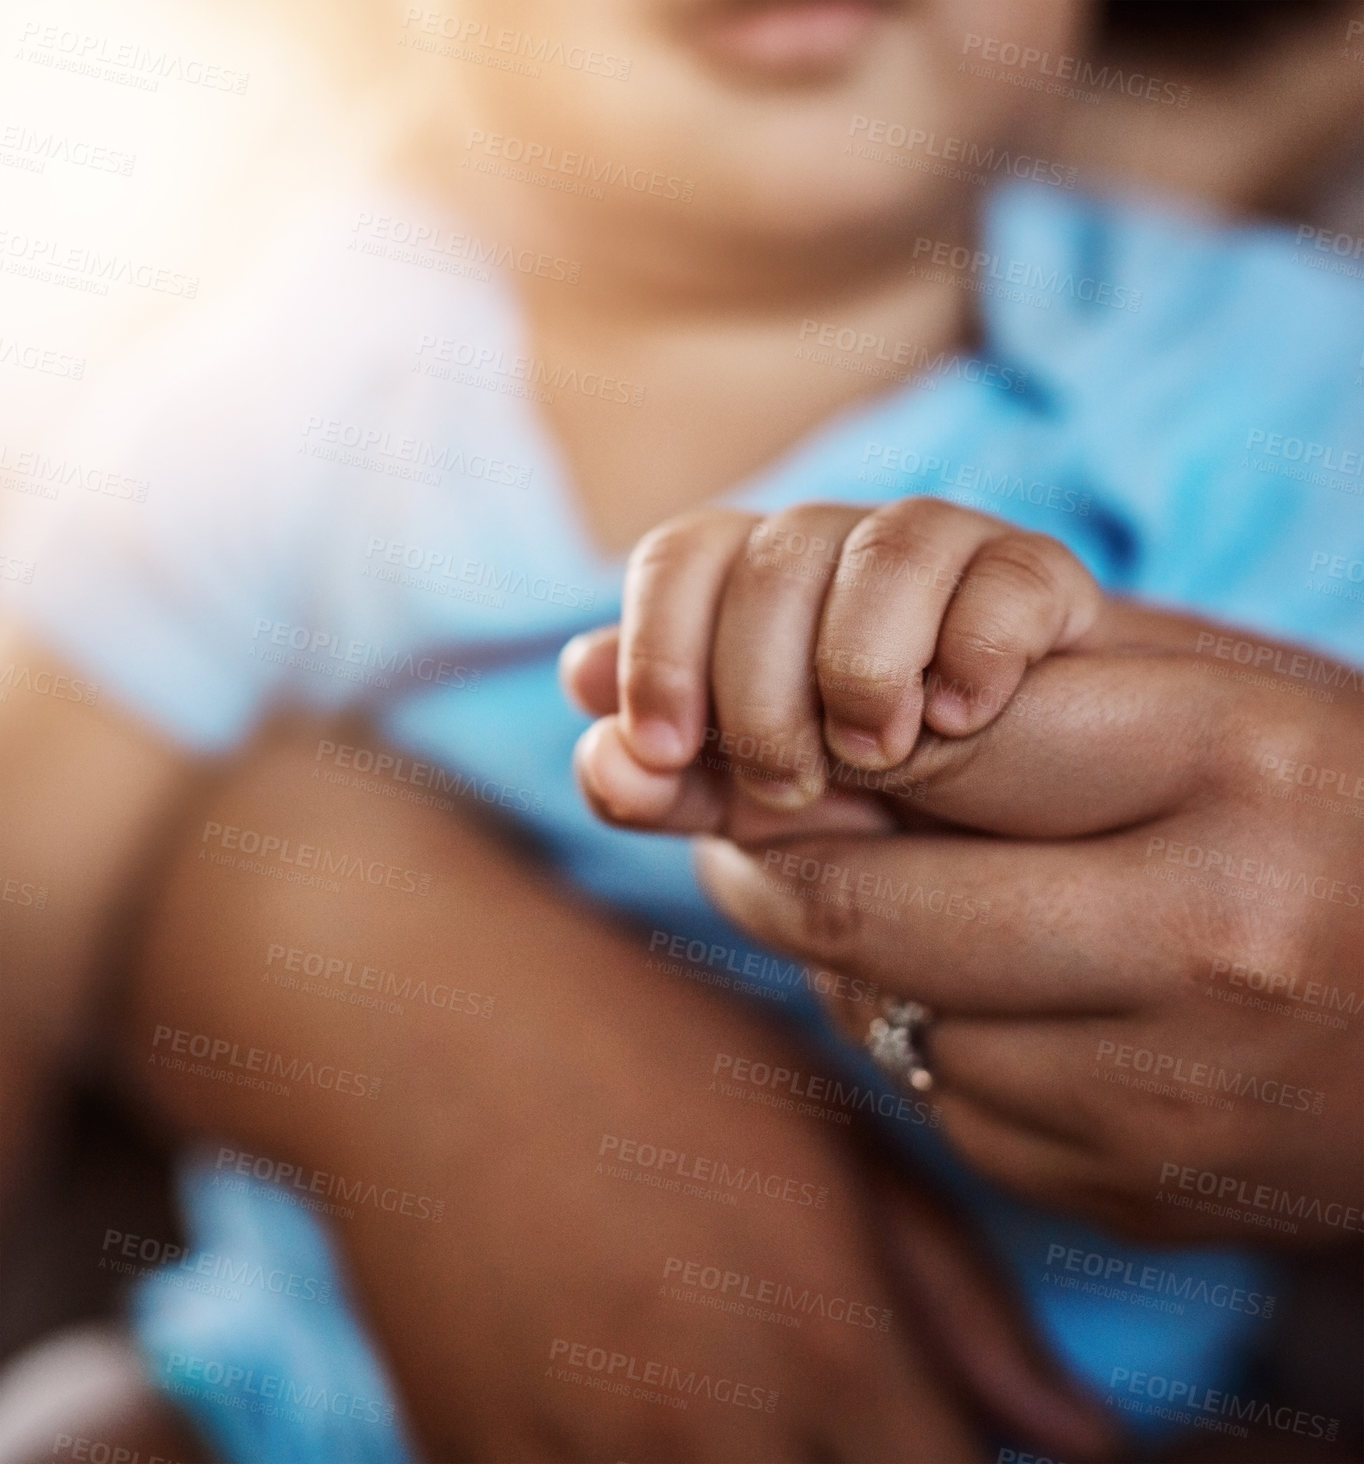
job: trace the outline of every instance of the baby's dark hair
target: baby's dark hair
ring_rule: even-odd
[[[1166,50],[1213,63],[1221,56],[1232,59],[1246,49],[1269,40],[1282,31],[1313,22],[1344,6],[1349,0],[1101,0],[1098,19],[1101,45],[1115,49]]]

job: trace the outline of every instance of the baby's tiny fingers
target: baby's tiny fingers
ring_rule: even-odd
[[[579,739],[572,759],[579,786],[593,813],[604,822],[618,827],[661,832],[686,833],[716,832],[724,826],[727,801],[713,779],[694,766],[675,772],[657,772],[640,764],[627,744],[619,716],[607,716],[594,723]]]
[[[1083,647],[1085,636],[1097,623],[1104,603],[1101,591],[1079,560],[1059,542],[1039,534],[1009,532],[988,540],[973,557],[943,620],[933,664],[926,679],[925,722],[941,735],[964,736],[986,727],[1011,699],[1027,667],[1054,650]]]
[[[844,540],[837,574],[824,604],[816,660],[827,744],[849,766],[878,771],[896,767],[909,755],[919,731],[922,702],[921,674],[933,658],[943,614],[973,553],[996,530],[993,520],[929,497],[892,502],[864,516]]]
[[[710,697],[710,661],[720,598],[732,560],[745,543],[756,516],[732,511],[710,511],[673,519],[646,534],[631,555],[625,578],[618,662],[618,679],[621,732],[638,761],[660,771],[683,769],[700,750]]]
[[[619,644],[619,626],[611,625],[575,636],[567,642],[560,653],[559,674],[561,687],[571,702],[588,715],[602,717],[618,711],[617,663]]]

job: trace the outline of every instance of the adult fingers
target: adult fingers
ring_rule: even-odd
[[[730,919],[763,943],[879,985],[882,990],[924,1002],[937,1011],[987,1014],[1117,1012],[1133,1010],[1186,959],[1176,922],[1153,922],[1148,901],[1132,899],[1133,869],[1141,867],[1141,840],[1126,838],[1072,847],[1064,844],[1008,842],[948,835],[906,835],[870,839],[821,838],[747,849],[726,841],[704,840],[697,848],[698,871],[711,896]]]
[[[912,787],[919,810],[964,827],[1022,838],[1071,838],[1123,828],[1221,794],[1253,758],[1254,735],[1246,733],[1250,722],[1233,704],[1238,688],[1205,675],[1205,668],[1179,657],[1075,654],[1053,655],[1030,669],[1003,715],[972,737],[946,738],[925,732],[907,761],[895,770],[897,786]],[[1273,720],[1267,713],[1252,720],[1262,733]]]
[[[1052,1208],[1059,1206],[1113,1223],[1121,1214],[1125,1198],[1115,1185],[1110,1194],[1096,1179],[1098,1171],[1090,1155],[1068,1140],[1033,1131],[962,1094],[945,1092],[934,1095],[943,1132],[963,1162],[1025,1199]]]
[[[1106,1070],[1121,1075],[1118,1068],[1104,1065],[1106,1058],[1119,1049],[1116,1040],[1096,1034],[1114,1031],[1114,1023],[1106,1016],[1032,1020],[953,1016],[931,1022],[925,1036],[925,1057],[936,1081],[935,1096],[951,1093],[966,1097],[979,1107],[1033,1133],[1095,1151],[1104,1145],[1106,1132],[1096,1114],[1108,1104],[1094,1102],[1095,1088],[1104,1084]]]

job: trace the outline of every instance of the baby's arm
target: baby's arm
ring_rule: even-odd
[[[853,769],[882,775],[908,759],[923,726],[944,737],[974,734],[1003,712],[1028,666],[1051,652],[1097,645],[1107,611],[1097,584],[1068,549],[1051,539],[933,499],[908,499],[873,510],[826,504],[801,505],[769,518],[715,509],[673,520],[646,536],[630,558],[620,630],[580,640],[565,653],[565,678],[572,695],[602,719],[585,736],[577,757],[580,779],[596,809],[612,822],[696,832],[725,829],[730,792],[704,766],[723,766],[754,802],[786,813],[808,809],[827,791],[831,757]],[[614,685],[604,664],[615,661]]]

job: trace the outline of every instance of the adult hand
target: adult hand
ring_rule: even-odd
[[[762,941],[930,1005],[936,1015],[928,1047],[946,1129],[968,1161],[1030,1199],[1084,1212],[1131,1234],[1155,1238],[1332,1239],[1360,1228],[1364,1189],[1359,1032],[1364,1019],[1364,705],[1360,673],[1297,650],[1171,615],[1118,606],[1099,652],[1054,656],[1033,667],[1004,716],[971,738],[924,737],[875,792],[816,806],[781,824],[716,786],[713,769],[688,770],[666,826],[726,836],[703,846],[699,863],[712,894],[733,920]],[[574,647],[566,676],[578,699],[603,717],[613,712],[614,640],[609,630]],[[837,1012],[855,1041],[865,1037],[867,1012]]]
[[[1295,650],[1171,617],[1132,612],[1107,653],[1053,657],[1032,669],[1010,711],[974,738],[925,737],[899,772],[942,828],[876,838],[823,836],[775,846],[711,841],[700,855],[703,878],[726,913],[757,938],[930,1005],[936,1016],[927,1045],[946,1131],[964,1156],[985,1173],[1035,1201],[1077,1210],[1139,1237],[1321,1241],[1364,1229],[1364,1086],[1358,1054],[1364,1017],[1364,700],[1359,672]],[[840,1012],[854,1039],[865,1036],[866,1013]]]

